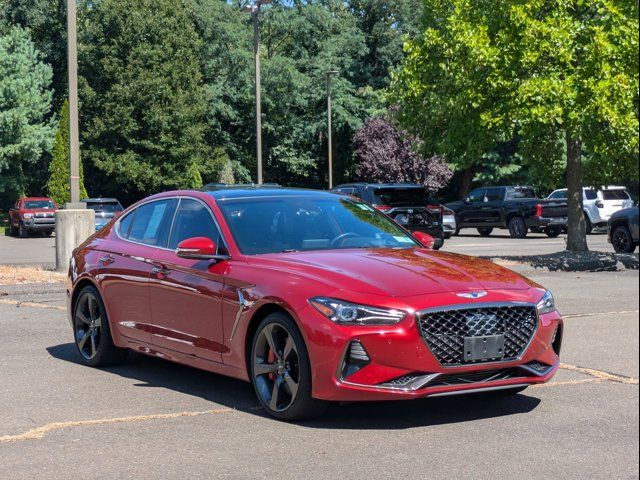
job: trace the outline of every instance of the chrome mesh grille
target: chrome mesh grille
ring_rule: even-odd
[[[498,306],[468,307],[438,311],[431,311],[420,314],[418,321],[420,333],[433,353],[441,364],[447,366],[453,366],[474,363],[485,363],[490,360],[471,362],[465,362],[464,355],[465,338],[498,335],[504,335],[505,342],[504,349],[504,357],[495,360],[512,361],[520,357],[530,342],[536,330],[538,318],[535,306],[519,305],[500,305]]]

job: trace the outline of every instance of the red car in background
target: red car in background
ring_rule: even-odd
[[[25,237],[30,233],[39,232],[49,237],[55,229],[55,212],[58,208],[57,203],[47,197],[26,197],[18,200],[13,208],[9,210],[10,233],[15,236]]]
[[[563,322],[548,291],[528,279],[485,260],[431,250],[382,213],[359,200],[330,193],[269,187],[231,187],[202,191],[183,191],[158,194],[134,205],[75,250],[70,266],[67,290],[69,311],[76,346],[84,363],[95,367],[123,362],[128,349],[251,382],[265,411],[280,419],[295,420],[320,415],[328,401],[396,400],[480,392],[513,394],[551,379],[559,365]]]

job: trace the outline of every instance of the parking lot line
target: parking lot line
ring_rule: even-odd
[[[611,373],[593,369],[567,364],[561,364],[560,368],[564,370],[576,372],[581,373],[604,380],[620,383],[633,385],[637,385],[640,383],[638,379],[621,375]]]

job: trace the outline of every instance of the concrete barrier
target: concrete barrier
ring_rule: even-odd
[[[55,241],[56,253],[56,269],[65,273],[68,269],[70,260],[74,249],[82,243],[91,235],[95,232],[95,212],[91,209],[73,209],[56,210],[55,216],[56,242]]]

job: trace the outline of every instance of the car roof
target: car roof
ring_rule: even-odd
[[[368,183],[362,182],[358,183],[341,184],[333,188],[335,189],[353,187],[378,188],[410,188],[423,189],[426,187],[424,186],[412,183]]]
[[[24,197],[19,200],[26,201],[51,201],[53,200],[49,197]]]
[[[118,199],[112,198],[89,198],[81,200],[81,202],[90,203],[119,203]]]
[[[308,189],[283,187],[266,184],[264,185],[243,185],[214,187],[208,186],[200,191],[220,201],[232,199],[249,198],[271,198],[287,196],[292,197],[310,197],[320,198],[324,197],[331,198],[335,198],[335,193],[325,191]]]

